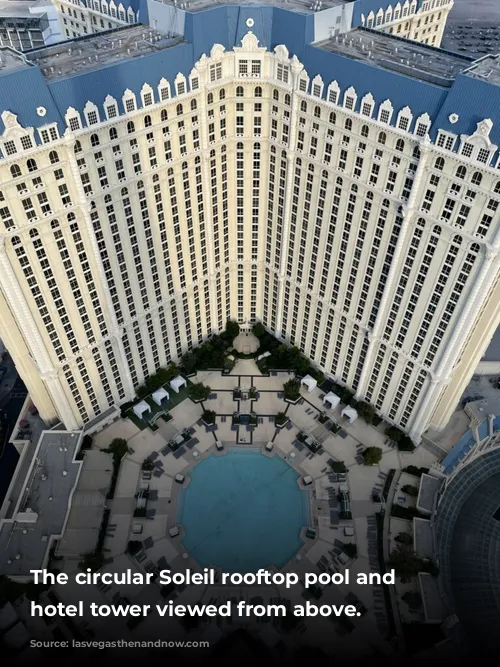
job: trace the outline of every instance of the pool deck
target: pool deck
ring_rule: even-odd
[[[213,371],[200,371],[192,381],[211,386],[211,398],[199,405],[187,399],[171,410],[172,420],[153,433],[149,428],[141,431],[129,420],[117,420],[94,437],[94,447],[105,449],[114,438],[124,437],[131,451],[122,462],[114,499],[110,503],[110,527],[104,545],[106,558],[125,559],[141,569],[153,566],[179,571],[202,569],[183,549],[183,527],[175,524],[180,490],[189,483],[189,472],[208,456],[225,457],[228,447],[258,447],[267,456],[279,456],[301,476],[310,475],[314,481],[308,488],[310,496],[310,521],[317,533],[314,539],[305,538],[300,551],[281,569],[300,573],[323,571],[327,565],[340,572],[349,567],[353,579],[356,572],[378,572],[375,514],[380,511],[380,504],[372,502],[372,491],[383,487],[388,470],[400,470],[407,465],[429,466],[435,458],[421,447],[413,453],[401,453],[389,446],[382,429],[368,425],[360,419],[350,425],[340,414],[342,406],[333,411],[324,409],[321,390],[317,387],[310,393],[303,387],[300,401],[295,405],[284,402],[283,385],[292,375],[287,372],[277,372],[263,377],[252,360],[238,360],[230,376]],[[318,633],[322,633],[322,646],[328,636],[337,659],[368,656],[376,648],[389,655],[394,649],[384,640],[387,624],[379,587],[351,584],[329,585],[323,592],[320,604],[345,604],[348,593],[355,593],[370,612],[353,620],[355,628],[352,633],[331,632],[337,627],[328,617],[288,635],[278,631],[279,638],[291,651],[302,645],[314,645]],[[176,603],[193,602],[261,597],[265,602],[277,597],[288,598],[293,603],[304,604],[303,590],[300,585],[288,591],[273,587],[256,590],[246,588],[211,588],[204,591],[195,586],[176,589]],[[155,468],[149,484],[148,518],[133,517],[143,461],[153,455]],[[197,442],[180,454],[165,450],[169,439],[188,428]],[[384,453],[379,465],[368,467],[360,464],[360,452],[367,446],[379,446]],[[232,426],[232,414],[239,411],[256,413],[258,424],[252,429]],[[347,486],[353,519],[340,519],[338,496],[341,484]],[[300,431],[310,434],[322,445],[320,451],[314,455],[305,447],[297,447],[296,438]],[[333,434],[317,421],[320,410],[331,416],[343,427],[341,433]],[[243,404],[232,399],[235,387],[247,390],[254,386],[260,396]],[[159,630],[149,619],[134,629],[131,639],[142,639]],[[357,544],[358,557],[343,565],[338,557],[347,542]],[[344,462],[348,471],[345,482],[337,482],[328,462],[332,460]],[[143,546],[138,559],[124,554],[129,540],[142,540]],[[204,409],[216,412],[216,430],[207,429],[200,419]],[[243,621],[239,619],[217,619],[217,631],[224,633]],[[185,637],[183,625],[172,618],[172,630],[169,640]],[[277,430],[273,416],[283,411],[289,419],[289,425]],[[253,633],[260,634],[264,626],[253,617],[246,622]],[[155,596],[158,603],[164,601],[156,585],[147,592],[148,599]],[[108,603],[117,590],[98,594]],[[175,526],[179,526],[180,535],[171,539],[168,531]],[[68,572],[76,569],[76,562],[65,561],[64,568]],[[133,524],[142,524],[142,534],[132,534]],[[174,480],[179,473],[187,477],[182,485]],[[264,448],[269,441],[273,442],[272,452],[266,452]],[[223,443],[224,451],[216,450],[216,440]],[[147,594],[143,591],[130,601],[135,604],[140,597]],[[102,623],[97,635],[104,633],[107,625]],[[353,535],[346,538],[344,530],[352,529]]]

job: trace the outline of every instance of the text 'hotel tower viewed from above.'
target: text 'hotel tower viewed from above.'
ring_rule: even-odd
[[[450,3],[440,0],[389,5],[386,0],[245,3],[240,5],[202,0],[180,3],[148,1],[132,7],[110,3],[59,3],[61,15],[90,14],[72,40],[23,53],[0,47],[0,335],[44,421],[61,421],[69,431],[130,400],[147,378],[236,319],[243,331],[259,321],[281,341],[298,347],[314,366],[370,404],[381,417],[403,429],[417,444],[427,429],[444,429],[500,321],[500,155],[500,61],[497,56],[473,57],[437,49]],[[105,12],[114,18],[110,29],[92,34],[94,19]]]

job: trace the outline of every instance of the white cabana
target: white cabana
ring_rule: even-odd
[[[341,400],[339,396],[332,392],[330,392],[324,396],[323,401],[326,406],[331,409],[334,409],[340,404]]]
[[[342,411],[341,415],[346,416],[351,424],[358,418],[358,414],[356,410],[350,406],[346,406]]]
[[[317,381],[309,375],[306,375],[306,376],[302,378],[301,383],[302,385],[306,385],[309,393],[313,391],[316,387],[317,385]]]
[[[142,419],[142,415],[147,412],[148,412],[152,411],[148,403],[144,401],[139,402],[141,403],[136,404],[133,408],[134,414],[140,419]]]
[[[179,393],[179,389],[183,386],[187,386],[187,382],[186,381],[183,377],[179,375],[169,382],[171,388],[177,393]]]
[[[267,351],[257,357],[256,361],[259,361],[270,356],[271,356],[271,352]]]
[[[166,398],[168,401],[169,397],[169,393],[163,388],[160,388],[152,394],[152,397],[155,402],[158,406],[161,406],[162,402],[162,400]]]

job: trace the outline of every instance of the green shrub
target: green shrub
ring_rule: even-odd
[[[276,415],[275,420],[275,425],[278,426],[282,426],[286,424],[289,420],[285,413],[284,412],[280,412]]]
[[[211,388],[200,383],[196,383],[189,385],[188,393],[190,398],[195,402],[200,402],[208,399],[211,392]]]
[[[343,461],[332,461],[331,466],[332,470],[337,473],[346,473],[347,469]]]
[[[203,421],[207,424],[215,424],[216,414],[214,411],[209,410],[205,410],[202,415],[202,417]]]
[[[240,329],[238,323],[234,320],[228,320],[226,324],[226,328],[225,332],[228,340],[232,341],[233,340],[239,335]]]
[[[260,322],[256,322],[253,326],[252,328],[252,332],[256,337],[260,339],[266,332],[264,325]]]
[[[352,543],[345,543],[343,547],[344,552],[349,558],[354,559],[357,557],[357,548],[356,544]]]
[[[284,390],[285,398],[291,401],[296,401],[300,396],[300,391],[301,385],[300,380],[293,378],[289,379],[284,385]]]
[[[364,461],[364,465],[369,466],[378,464],[382,458],[383,452],[381,448],[372,446],[365,449],[362,455]]]

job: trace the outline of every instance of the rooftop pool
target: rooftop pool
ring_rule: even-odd
[[[211,455],[192,470],[190,485],[181,491],[178,508],[177,522],[183,525],[185,532],[183,543],[186,551],[203,567],[219,567],[228,572],[253,572],[272,565],[281,568],[301,547],[300,530],[310,522],[309,493],[298,488],[297,481],[299,475],[280,456],[267,457],[257,448],[230,448],[224,456]]]

